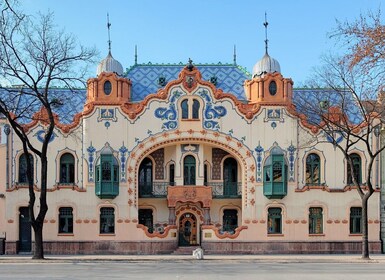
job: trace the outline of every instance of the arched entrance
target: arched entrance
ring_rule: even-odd
[[[190,246],[199,244],[198,239],[198,225],[196,216],[191,213],[185,213],[180,217],[179,221],[178,232],[179,232],[178,243],[179,246]]]

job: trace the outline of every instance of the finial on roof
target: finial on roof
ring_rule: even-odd
[[[233,58],[233,64],[236,65],[237,65],[236,58],[236,45],[234,45]]]
[[[265,11],[265,22],[263,24],[265,28],[265,53],[268,54],[268,40],[267,29],[268,25],[267,18],[267,14]]]
[[[187,67],[188,69],[188,70],[192,71],[194,67],[195,66],[191,63],[193,62],[191,58],[189,58]]]
[[[111,53],[111,44],[110,35],[110,31],[111,23],[109,21],[109,15],[107,12],[107,20],[108,36],[108,43],[109,53]]]
[[[135,54],[134,61],[134,65],[137,65],[137,45],[135,45]]]

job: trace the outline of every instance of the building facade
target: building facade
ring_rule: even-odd
[[[58,113],[56,128],[49,147],[48,210],[44,226],[45,251],[49,253],[107,253],[138,254],[169,253],[186,246],[200,246],[208,253],[358,253],[361,249],[361,201],[348,173],[347,163],[343,156],[316,127],[312,126],[295,106],[295,98],[300,98],[304,90],[293,90],[293,81],[282,76],[279,63],[265,52],[265,56],[257,62],[251,75],[235,64],[194,65],[191,60],[185,65],[136,64],[124,73],[122,65],[109,54],[99,65],[96,77],[88,80],[87,90],[81,93],[77,105]],[[2,119],[0,154],[0,237],[4,242],[4,253],[9,254],[30,251],[33,238],[28,219],[28,194],[25,159],[20,142]],[[374,176],[377,188],[369,202],[369,236],[371,252],[381,252],[380,229],[380,178],[378,170]],[[360,181],[365,177],[367,159],[364,147],[357,145],[351,155]],[[38,144],[44,132],[44,123],[36,121],[25,125],[33,142]],[[39,193],[39,160],[31,154],[34,159],[34,182]],[[378,137],[373,137],[373,145],[377,145]]]

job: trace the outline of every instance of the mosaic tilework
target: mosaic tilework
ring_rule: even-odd
[[[212,178],[214,180],[220,180],[221,178],[221,162],[224,156],[225,157],[229,153],[219,148],[213,148],[212,151],[212,165],[213,163]]]
[[[178,75],[185,65],[184,64],[172,65],[157,65],[147,64],[145,65],[135,65],[128,69],[126,77],[133,81],[131,101],[139,101],[144,99],[148,94],[156,92],[160,87],[159,82],[160,77],[165,78],[166,83],[178,78]],[[250,79],[250,76],[241,67],[234,65],[217,64],[215,65],[200,65],[196,65],[202,75],[202,79],[208,81],[213,77],[216,77],[216,87],[221,89],[225,92],[234,94],[238,99],[242,100],[246,99],[243,87],[243,84],[246,79]]]
[[[155,178],[156,180],[160,180],[164,179],[164,149],[162,148],[157,150],[152,153],[151,154],[155,161]]]

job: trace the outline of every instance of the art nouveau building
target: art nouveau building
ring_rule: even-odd
[[[209,253],[277,253],[296,252],[331,253],[360,252],[361,244],[360,224],[361,220],[360,198],[351,181],[343,154],[326,141],[317,141],[323,134],[307,122],[305,116],[296,110],[294,99],[301,97],[305,90],[293,90],[293,81],[281,75],[279,63],[267,54],[255,65],[252,76],[236,64],[194,65],[191,61],[186,65],[135,64],[123,74],[123,67],[110,54],[99,64],[96,77],[88,80],[87,90],[79,96],[78,106],[58,112],[57,126],[49,148],[49,207],[44,227],[45,249],[51,253],[121,253],[125,254],[168,253],[185,246],[200,245]],[[11,254],[31,250],[32,233],[28,221],[28,190],[26,186],[25,159],[20,142],[11,130],[7,130],[6,121],[2,119],[0,154],[0,233],[5,242],[5,254]],[[370,200],[369,219],[370,245],[372,252],[381,252],[380,234],[379,189]],[[359,179],[364,178],[367,162],[364,147],[356,146],[352,155]],[[34,122],[25,125],[34,142],[38,143],[44,130],[44,123]],[[34,156],[34,179],[38,192],[39,180],[39,160]],[[379,174],[373,174],[374,179],[379,187]],[[373,146],[379,140],[373,137]]]

